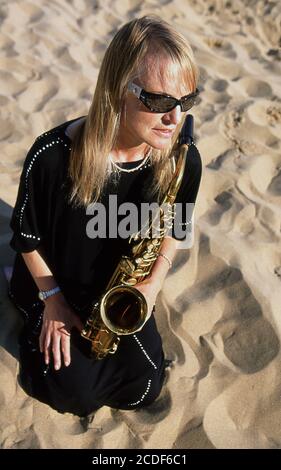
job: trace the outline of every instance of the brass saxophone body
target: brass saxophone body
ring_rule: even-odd
[[[160,251],[164,238],[171,227],[175,215],[174,203],[182,181],[189,146],[193,141],[193,115],[187,115],[180,134],[172,150],[172,155],[175,151],[178,156],[173,175],[166,194],[158,211],[151,222],[147,222],[148,227],[143,237],[143,229],[130,237],[129,241],[131,254],[122,256],[107,285],[103,296],[92,306],[90,315],[81,333],[82,337],[92,342],[91,347],[92,355],[97,359],[102,359],[108,354],[114,354],[118,347],[120,336],[132,334],[139,330],[144,326],[149,314],[146,300],[142,293],[133,286],[145,279],[150,273]],[[158,228],[157,235],[151,238],[154,226],[157,219]]]

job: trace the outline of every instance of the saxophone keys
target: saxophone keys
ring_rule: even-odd
[[[144,272],[142,268],[139,268],[134,271],[134,276],[138,277],[143,275]]]
[[[151,252],[154,248],[155,247],[155,243],[149,243],[147,247],[148,252]]]
[[[134,278],[129,278],[123,283],[126,285],[130,286],[134,286],[137,282],[138,281]]]
[[[144,253],[143,258],[143,260],[149,260],[153,258],[153,252],[149,252],[151,253]]]
[[[142,263],[142,268],[144,268],[150,266],[152,261],[153,261],[153,258],[149,260],[144,260],[143,265]]]
[[[132,261],[128,259],[125,258],[120,261],[120,270],[124,273],[131,275],[134,270],[134,265]]]

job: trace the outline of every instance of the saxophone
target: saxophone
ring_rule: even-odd
[[[118,347],[120,336],[132,334],[141,329],[147,320],[149,314],[146,300],[142,293],[133,286],[147,277],[150,273],[159,253],[164,238],[171,227],[175,215],[174,204],[183,177],[188,149],[193,142],[193,115],[187,115],[178,138],[170,154],[178,153],[177,165],[173,159],[174,169],[173,176],[158,212],[148,226],[145,237],[141,237],[139,232],[132,235],[129,240],[130,248],[130,256],[122,256],[106,287],[105,294],[96,302],[92,305],[90,315],[81,333],[82,337],[91,341],[91,354],[96,359],[102,359],[108,354],[114,354]],[[155,238],[150,238],[156,219],[160,227]],[[166,207],[164,211],[162,206]]]

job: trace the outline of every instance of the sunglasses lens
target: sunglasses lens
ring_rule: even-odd
[[[146,106],[153,112],[160,113],[165,113],[170,111],[176,106],[177,102],[173,97],[168,97],[164,95],[160,95],[147,93],[147,94],[141,97],[141,99]],[[182,111],[186,111],[193,107],[198,101],[198,96],[189,96],[181,100],[182,104]]]
[[[193,96],[195,97],[191,97],[187,98],[183,103],[182,101],[182,107],[183,111],[187,111],[193,107],[193,106],[197,104],[199,100],[198,101],[198,96]]]
[[[167,97],[163,96],[154,96],[156,97],[151,97],[147,98],[146,103],[150,110],[156,112],[163,113],[168,111],[174,107],[176,103],[174,99],[172,98]]]

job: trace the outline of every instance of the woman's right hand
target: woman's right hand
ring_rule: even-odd
[[[39,340],[41,354],[44,353],[45,364],[50,364],[50,357],[52,352],[55,370],[59,370],[63,362],[65,366],[69,366],[71,361],[70,350],[70,342],[71,328],[76,327],[80,332],[84,326],[81,321],[67,302],[61,292],[51,296],[45,300],[45,306],[43,316],[43,320],[41,332]]]

